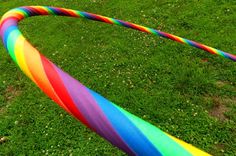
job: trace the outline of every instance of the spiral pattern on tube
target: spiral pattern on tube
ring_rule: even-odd
[[[116,19],[81,11],[62,8],[43,6],[26,6],[13,9],[4,14],[0,22],[0,35],[5,46],[8,52],[14,61],[27,76],[46,94],[65,110],[79,120],[85,125],[125,152],[130,155],[167,156],[171,155],[186,156],[200,155],[203,156],[208,154],[162,131],[156,127],[135,116],[109,101],[97,93],[86,87],[56,66],[44,56],[26,40],[18,28],[18,22],[27,17],[41,15],[55,15],[75,17],[80,17],[92,20],[104,22],[110,24],[114,24],[160,36],[185,44],[187,44],[214,54],[220,55],[231,60],[236,61],[236,56],[208,46],[186,39],[154,29]]]

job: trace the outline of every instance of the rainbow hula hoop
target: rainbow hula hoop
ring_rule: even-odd
[[[164,132],[147,122],[131,114],[103,97],[97,93],[86,87],[56,66],[44,56],[35,49],[24,37],[18,28],[18,22],[27,17],[42,15],[53,15],[77,17],[81,17],[92,20],[118,25],[163,37],[204,50],[213,54],[216,54],[232,60],[236,62],[236,56],[208,46],[186,39],[150,28],[116,19],[90,13],[70,9],[42,6],[26,6],[13,9],[4,14],[0,22],[0,34],[5,47],[14,61],[27,76],[46,94],[64,109],[88,127],[125,152],[130,155],[167,156],[171,156],[175,155],[180,156],[186,156],[199,155],[203,156],[210,155]]]

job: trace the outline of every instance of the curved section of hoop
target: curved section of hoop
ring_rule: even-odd
[[[138,25],[115,19],[89,13],[68,9],[52,7],[36,6],[28,6],[26,7],[22,7],[11,10],[2,17],[0,24],[0,35],[5,47],[12,58],[24,73],[46,94],[64,109],[88,127],[128,154],[131,155],[155,155],[159,156],[164,155],[177,155],[182,156],[199,155],[203,156],[208,154],[174,137],[167,134],[156,127],[133,115],[114,104],[95,92],[86,87],[56,66],[29,43],[22,35],[17,26],[18,22],[26,17],[41,15],[56,15],[76,17],[81,17],[93,20],[105,22],[111,24],[116,24],[141,31],[154,34],[168,38],[179,42],[188,44],[212,53],[217,54],[235,60],[235,56],[207,46],[185,39],[156,30]]]

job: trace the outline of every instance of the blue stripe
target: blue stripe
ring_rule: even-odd
[[[86,12],[80,12],[82,15],[88,19],[98,21],[103,22],[103,21],[97,18],[97,17],[90,14]]]
[[[24,7],[21,7],[16,9],[18,9],[23,13],[28,15],[26,16],[32,16],[32,15],[31,11]]]
[[[3,33],[3,41],[4,45],[8,51],[9,53],[9,50],[7,46],[7,41],[9,36],[13,31],[18,29],[18,27],[14,25],[15,26],[9,26]]]
[[[46,7],[57,15],[68,16],[69,16],[71,15],[66,12],[64,12],[58,9],[59,8],[51,7]]]
[[[144,135],[125,115],[119,110],[109,101],[97,93],[89,89],[88,90],[97,102],[100,107],[103,111],[115,130],[120,136],[127,144],[136,154],[137,155],[160,156],[161,156],[161,154],[155,147]]]
[[[125,27],[130,28],[134,28],[132,26],[124,21],[120,20],[117,20],[119,23]]]

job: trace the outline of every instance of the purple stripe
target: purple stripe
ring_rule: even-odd
[[[0,36],[2,36],[3,38],[4,31],[11,26],[17,26],[17,20],[12,18],[8,18],[10,19],[5,19],[5,22],[4,20],[2,24],[1,22],[0,32]]]
[[[86,87],[63,71],[53,64],[56,71],[57,71],[61,78],[66,88],[72,99],[76,105],[76,106],[87,120],[92,127],[98,134],[102,136],[108,140],[113,144],[117,146],[121,149],[133,155],[134,155],[134,153],[122,139],[116,132],[105,116],[103,111],[101,110],[96,102],[93,98],[88,91]]]

